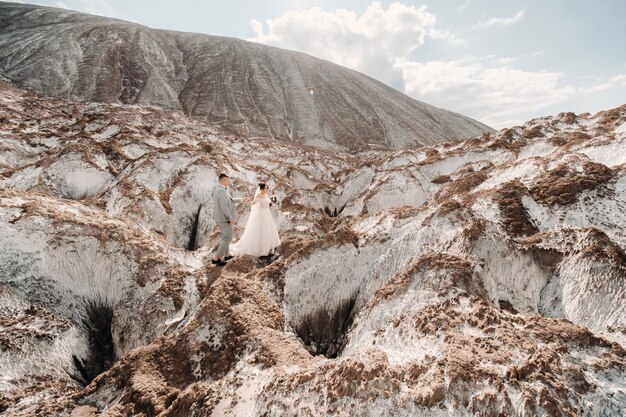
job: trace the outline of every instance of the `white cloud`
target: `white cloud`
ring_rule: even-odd
[[[469,58],[453,61],[431,61],[424,63],[409,61],[397,62],[395,67],[401,71],[405,86],[405,92],[416,99],[475,118],[495,128],[501,128],[523,123],[533,115],[551,106],[572,101],[586,101],[589,94],[626,87],[626,74],[619,74],[606,79],[597,79],[595,84],[585,87],[566,84],[562,73],[545,71],[525,71],[507,66],[509,61],[491,56]],[[534,53],[526,56],[534,56],[539,53]]]
[[[496,127],[523,111],[530,111],[566,100],[572,87],[559,87],[560,73],[522,71],[507,66],[517,60],[538,54],[537,53],[513,58],[498,58],[494,56],[454,61],[421,63],[411,60],[410,53],[430,39],[444,40],[452,44],[460,44],[465,41],[454,34],[436,26],[436,16],[428,11],[426,6],[418,7],[395,2],[386,9],[377,2],[372,2],[361,15],[349,10],[326,11],[318,7],[290,11],[279,17],[262,23],[255,20],[251,22],[255,35],[251,40],[311,54],[365,73],[395,86],[417,99],[471,116]],[[524,10],[508,20],[519,20],[523,16]]]
[[[66,9],[70,9],[68,5],[65,3],[61,1],[58,1],[54,3],[54,6],[60,8]]]
[[[334,11],[326,11],[318,7],[290,11],[275,19],[267,20],[264,24],[254,19],[251,23],[256,35],[248,40],[300,51],[364,72],[385,82],[393,84],[399,80],[399,73],[393,70],[393,64],[397,59],[406,57],[414,50],[425,43],[427,38],[445,40],[453,44],[459,44],[465,42],[450,32],[436,27],[436,16],[428,11],[426,6],[415,6],[394,2],[386,9],[378,2],[372,2],[361,15],[347,9],[338,9]]]
[[[395,67],[401,70],[407,94],[426,102],[471,116],[497,128],[507,125],[513,120],[523,120],[525,114],[565,101],[575,90],[572,86],[560,86],[562,74],[554,72],[540,72],[524,71],[499,64],[490,58],[472,58],[463,60],[443,62],[435,61],[424,63],[406,61],[397,63]]]
[[[460,11],[464,10],[465,9],[469,6],[470,2],[470,0],[467,0],[459,6],[458,6],[457,10]]]
[[[622,87],[626,86],[626,74],[620,74],[615,76],[614,76],[605,81],[603,81],[598,84],[588,87],[584,87],[580,88],[580,91],[586,93],[593,93],[598,92],[605,91],[611,88],[618,87],[622,86]]]
[[[524,17],[525,11],[522,9],[513,16],[505,18],[492,18],[485,21],[482,21],[473,26],[476,29],[484,29],[495,26],[506,26],[514,24],[520,21]]]
[[[555,105],[563,106],[574,101],[585,102],[588,94],[605,91],[611,88],[626,86],[626,75],[618,75],[609,79],[595,79],[589,87],[573,86],[565,81],[565,75],[555,71],[534,71],[515,68],[542,54],[542,50],[518,56],[498,56],[492,55],[444,61],[432,60],[417,63],[412,52],[431,40],[443,40],[452,44],[462,44],[465,40],[446,30],[438,27],[436,17],[423,6],[418,7],[395,2],[385,9],[377,2],[372,2],[361,15],[346,9],[327,11],[317,7],[290,11],[279,17],[264,22],[252,21],[255,36],[249,40],[300,51],[358,70],[389,84],[415,98],[439,107],[467,115],[497,128],[519,124],[543,111],[553,110]],[[524,17],[524,10],[520,10],[514,17],[482,21],[482,27],[511,25]]]
[[[496,63],[504,65],[519,61],[524,60],[528,58],[533,58],[535,57],[543,54],[543,51],[538,51],[531,53],[522,55],[517,57],[504,57],[496,59]],[[494,58],[496,58],[493,56],[489,56]]]
[[[442,39],[456,45],[464,44],[467,41],[464,39],[459,37],[453,33],[449,31],[435,28],[428,31],[428,36],[433,39]]]

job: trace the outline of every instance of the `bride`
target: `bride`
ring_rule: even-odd
[[[238,254],[246,254],[258,257],[269,256],[281,243],[270,209],[271,202],[268,197],[269,188],[267,184],[260,182],[252,202],[250,214],[243,233],[241,237],[237,242],[233,244],[233,251]]]

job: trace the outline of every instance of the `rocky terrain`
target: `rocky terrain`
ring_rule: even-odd
[[[40,96],[5,80],[0,82],[0,411],[9,416],[497,416],[621,416],[626,406],[626,106],[592,115],[565,113],[462,141],[394,151],[332,151],[222,131],[207,120],[154,106],[105,103],[80,103]],[[281,203],[272,209],[283,241],[279,257],[270,263],[246,256],[237,257],[220,269],[205,262],[218,237],[211,215],[210,190],[222,170],[233,176],[232,194],[250,196],[257,181],[266,180]],[[248,208],[238,205],[239,226],[244,227]]]
[[[61,9],[15,3],[1,2],[0,7],[0,73],[18,85],[44,95],[71,99],[75,101],[157,105],[165,108],[182,110],[185,114],[239,135],[313,145],[333,150],[374,148],[397,149],[414,145],[429,145],[453,139],[464,139],[493,129],[467,117],[417,101],[365,75],[311,56],[232,38],[159,30],[128,22]]]

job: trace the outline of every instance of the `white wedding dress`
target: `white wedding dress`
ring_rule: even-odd
[[[280,245],[281,241],[270,210],[270,201],[268,197],[260,194],[258,189],[251,206],[251,211],[241,238],[231,246],[233,253],[238,254],[246,254],[258,257],[268,255],[274,249]]]

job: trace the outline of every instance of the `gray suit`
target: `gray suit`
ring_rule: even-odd
[[[235,211],[234,204],[242,202],[243,198],[234,198],[229,194],[224,186],[218,183],[213,190],[213,217],[220,229],[221,233],[220,240],[220,244],[215,254],[216,257],[221,258],[228,252],[229,246],[233,238],[233,226],[235,219]]]

